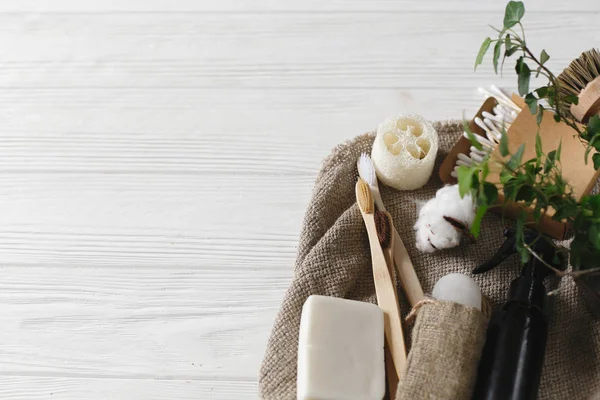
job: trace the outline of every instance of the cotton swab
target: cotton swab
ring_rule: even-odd
[[[486,138],[482,136],[478,135],[474,134],[476,135],[473,135],[478,142],[483,146],[485,147],[492,148],[496,146]],[[464,132],[463,136],[468,139],[470,139],[469,134],[466,132]]]
[[[452,177],[457,178],[458,174],[458,170],[460,166],[471,166],[482,161],[493,151],[500,141],[504,133],[509,129],[521,110],[504,92],[495,85],[491,85],[489,90],[482,88],[478,88],[478,91],[486,97],[493,97],[497,103],[493,108],[491,112],[486,111],[482,112],[481,117],[476,117],[473,121],[477,126],[483,130],[484,134],[469,135],[466,131],[463,136],[468,139],[474,138],[483,148],[479,149],[474,146],[470,146],[470,153],[466,154],[459,153],[454,170],[450,172]]]

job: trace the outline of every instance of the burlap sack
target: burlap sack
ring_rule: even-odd
[[[487,327],[489,319],[484,313],[477,309],[452,302],[428,300],[418,308],[416,321],[412,334],[412,347],[408,356],[406,370],[399,383],[396,398],[401,399],[422,400],[471,399],[476,381],[478,364],[485,341]]]
[[[307,209],[300,238],[293,279],[275,322],[260,373],[259,384],[261,398],[280,400],[296,398],[296,373],[298,332],[302,305],[310,294],[334,296],[375,303],[375,298],[368,241],[363,222],[355,202],[354,186],[357,178],[356,161],[361,152],[370,150],[375,135],[367,134],[338,146],[324,162],[315,184],[312,198]],[[540,399],[588,399],[600,389],[600,321],[594,319],[582,301],[578,288],[569,277],[560,282],[559,290],[550,303],[553,308],[544,367],[540,390]],[[436,174],[442,159],[462,132],[460,123],[439,123],[435,125],[440,137],[440,151],[433,176],[425,187],[415,191],[401,192],[381,186],[383,199],[408,250],[424,290],[428,294],[438,279],[451,272],[469,273],[474,267],[488,260],[504,240],[502,233],[504,225],[500,216],[490,215],[483,220],[481,238],[474,244],[463,244],[456,248],[425,255],[416,250],[413,228],[417,213],[417,202],[430,199],[442,184]],[[515,258],[490,272],[473,277],[494,305],[504,301],[510,282],[520,274],[519,261]],[[403,297],[401,303],[404,314],[410,310],[407,302]],[[557,289],[550,283],[548,289]]]

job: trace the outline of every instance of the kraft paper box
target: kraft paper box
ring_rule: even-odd
[[[521,144],[525,144],[523,160],[527,160],[535,157],[535,146],[536,134],[539,130],[542,141],[542,149],[544,154],[557,149],[562,141],[561,162],[562,174],[566,181],[572,186],[574,195],[577,200],[590,193],[600,174],[594,168],[591,159],[591,154],[586,165],[584,158],[586,146],[577,136],[577,132],[563,122],[557,123],[553,117],[553,113],[546,110],[539,128],[537,124],[537,116],[532,114],[521,97],[513,95],[513,101],[523,109],[519,114],[507,132],[510,154],[515,153]],[[440,169],[439,176],[444,183],[456,183],[456,179],[450,175],[454,168],[459,153],[469,154],[469,150],[471,146],[469,139],[461,136],[460,140],[456,143],[444,161]],[[544,216],[538,229],[553,238],[564,239],[567,233],[568,227],[566,222],[556,221],[551,218],[555,210],[548,210],[548,214]],[[497,103],[495,99],[490,97],[484,103],[475,116],[481,118],[484,111],[491,112]],[[517,204],[513,204],[501,210],[495,209],[514,219],[522,207]],[[485,132],[472,120],[469,125],[472,132],[477,135],[485,136]],[[491,171],[488,177],[488,181],[499,182],[498,172]],[[497,147],[492,153],[492,157],[501,158]],[[500,187],[498,203],[503,202],[502,191]]]

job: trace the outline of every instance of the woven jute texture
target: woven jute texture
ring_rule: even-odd
[[[440,399],[470,399],[475,385],[478,364],[485,341],[488,318],[480,310],[451,302],[429,301],[420,306],[412,334],[412,347],[408,357],[405,373],[399,382],[396,399]]]
[[[354,189],[357,177],[356,161],[361,152],[370,150],[374,137],[371,133],[356,138],[337,147],[325,161],[317,177],[312,197],[307,209],[299,242],[293,280],[285,296],[274,325],[260,372],[259,383],[261,397],[265,399],[285,400],[296,398],[296,373],[298,334],[302,305],[309,295],[316,294],[339,297],[375,303],[375,297],[368,241],[365,228],[355,201]],[[600,321],[594,319],[582,300],[579,289],[569,277],[560,280],[549,280],[546,285],[549,290],[559,289],[551,300],[550,330],[539,396],[540,399],[587,399],[600,390]],[[440,149],[433,176],[424,188],[413,191],[401,192],[381,186],[383,200],[408,251],[425,292],[430,293],[436,281],[444,275],[454,272],[469,273],[476,266],[488,260],[504,240],[502,234],[505,224],[498,215],[489,215],[484,218],[480,239],[474,244],[465,243],[455,248],[425,255],[416,250],[413,226],[416,220],[418,204],[431,198],[442,185],[437,175],[439,165],[462,131],[461,125],[455,122],[435,124],[440,138]],[[486,274],[473,276],[493,305],[504,302],[510,282],[521,274],[517,258],[513,258]],[[409,311],[408,302],[402,297],[401,305],[404,315]]]

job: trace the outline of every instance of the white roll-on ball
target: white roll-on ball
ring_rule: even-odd
[[[371,157],[379,179],[385,184],[399,190],[412,190],[417,189],[425,185],[429,179],[433,169],[438,148],[438,136],[432,124],[420,116],[407,114],[387,120],[379,126],[373,146]]]
[[[439,300],[456,302],[463,305],[473,307],[481,310],[482,296],[481,291],[478,285],[473,279],[466,275],[458,273],[451,273],[440,278],[435,285],[432,292],[432,297]]]

